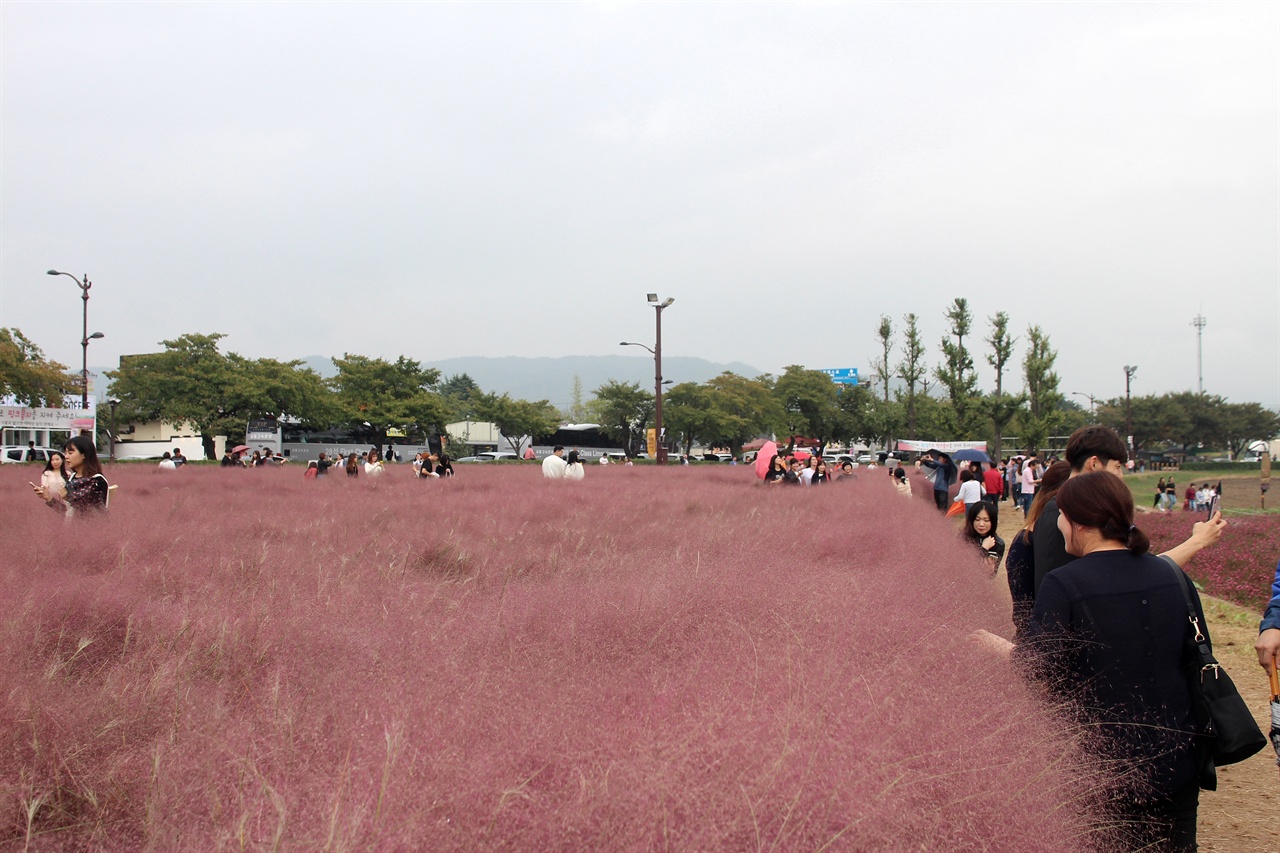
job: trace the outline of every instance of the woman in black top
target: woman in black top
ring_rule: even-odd
[[[969,505],[966,511],[966,518],[964,530],[965,539],[977,547],[982,554],[993,578],[998,571],[1001,560],[1004,556],[1006,548],[1004,540],[996,534],[998,519],[998,511],[994,501],[980,500]]]
[[[1192,711],[1183,661],[1189,627],[1180,570],[1148,552],[1148,537],[1133,525],[1134,508],[1131,492],[1115,474],[1100,471],[1070,478],[1058,491],[1059,525],[1069,553],[1079,558],[1049,573],[1040,587],[1025,638],[1014,654],[1052,690],[1072,699],[1078,722],[1097,735],[1104,757],[1127,776],[1124,787],[1117,789],[1110,804],[1119,826],[1131,826],[1136,836],[1124,849],[1194,850],[1199,786]],[[1192,591],[1201,630],[1208,634],[1199,600]]]
[[[1153,508],[1159,508],[1160,503],[1165,491],[1165,481],[1164,477],[1160,477],[1155,489],[1155,495],[1153,504]]]
[[[109,487],[101,468],[93,441],[86,435],[77,435],[70,438],[64,447],[65,464],[71,475],[65,485],[65,495],[50,495],[40,488],[33,486],[37,494],[52,508],[69,516],[97,514],[107,509]]]

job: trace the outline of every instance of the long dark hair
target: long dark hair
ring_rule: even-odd
[[[990,518],[991,530],[985,535],[995,537],[998,524],[998,509],[996,503],[985,500],[979,500],[969,505],[966,510],[963,534],[967,539],[976,542],[980,541],[984,536],[978,534],[974,528],[974,523],[978,514],[985,510]]]
[[[1134,505],[1131,490],[1117,477],[1105,470],[1071,477],[1057,492],[1058,509],[1075,525],[1096,529],[1107,540],[1123,544],[1131,553],[1139,555],[1147,553],[1150,547],[1148,536],[1133,525]]]
[[[82,454],[84,461],[78,476],[89,477],[102,474],[102,470],[93,440],[89,436],[82,434],[77,434],[68,439],[64,446],[64,450],[73,447]]]
[[[52,451],[49,456],[44,472],[57,471],[65,482],[69,477],[66,469],[65,458],[65,453],[60,451]],[[56,455],[61,461],[56,469],[53,464],[53,456]]]

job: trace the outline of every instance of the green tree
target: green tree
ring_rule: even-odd
[[[394,362],[344,352],[344,357],[333,359],[339,373],[328,381],[336,393],[338,406],[343,420],[355,425],[367,424],[380,445],[385,443],[387,427],[403,427],[425,436],[441,434],[454,413],[446,400],[434,390],[441,377],[438,370],[423,367],[416,361],[401,356]]]
[[[707,439],[725,430],[721,420],[727,414],[718,409],[715,391],[710,386],[687,382],[674,386],[664,394],[664,428],[667,434],[678,438],[685,454],[690,454],[695,441],[714,444],[714,439]]]
[[[337,411],[332,396],[319,376],[300,361],[283,362],[272,359],[249,360],[235,353],[222,354],[218,345],[225,335],[192,333],[162,343],[164,352],[124,357],[118,370],[106,373],[112,381],[112,393],[121,400],[116,416],[125,421],[162,420],[174,424],[189,423],[200,433],[207,458],[214,459],[214,435],[225,435],[234,442],[242,439],[249,419],[263,415],[295,417],[311,425],[329,424]]]
[[[1168,395],[1131,397],[1129,402],[1132,419],[1133,451],[1161,449],[1173,443],[1189,429],[1186,414],[1180,407],[1176,406]],[[1096,411],[1097,422],[1113,429],[1122,436],[1126,436],[1126,398],[1120,397],[1100,403]]]
[[[838,394],[836,385],[829,375],[820,371],[810,370],[798,365],[792,365],[787,367],[774,386],[774,393],[785,413],[789,441],[799,434],[819,440],[819,452],[844,430],[846,419],[844,413],[837,403]]]
[[[629,383],[610,380],[595,390],[595,398],[587,404],[588,409],[606,435],[623,443],[630,453],[644,435],[646,426],[654,412],[654,396],[641,388],[638,382]]]
[[[19,404],[46,407],[62,407],[64,393],[69,385],[66,366],[46,359],[38,346],[27,338],[16,328],[0,328],[0,396],[14,396]]]
[[[896,399],[887,402],[877,399],[871,399],[863,421],[864,439],[871,445],[894,450],[895,438],[903,433],[906,423],[905,409],[901,401]]]
[[[893,376],[893,367],[889,364],[892,350],[892,324],[890,318],[886,315],[881,315],[877,331],[877,337],[881,350],[880,358],[872,360],[873,374],[881,388],[884,402],[889,402],[890,381]]]
[[[1043,446],[1059,425],[1061,419],[1059,407],[1063,396],[1058,390],[1059,378],[1054,369],[1057,352],[1052,349],[1048,335],[1042,331],[1038,325],[1031,325],[1028,329],[1028,347],[1023,359],[1025,390],[1028,405],[1020,415],[1021,439],[1026,450],[1036,450]]]
[[[1009,318],[1006,312],[1001,311],[990,318],[992,334],[985,339],[991,348],[985,358],[995,371],[996,377],[994,392],[982,400],[982,407],[991,424],[991,457],[1000,459],[1003,454],[1003,431],[1014,418],[1026,401],[1025,395],[1009,395],[1004,391],[1003,380],[1004,373],[1012,358],[1017,339],[1009,334]]]
[[[833,437],[843,444],[852,444],[856,442],[871,442],[873,410],[877,404],[883,405],[867,387],[862,385],[843,385],[838,388],[836,404],[843,416],[840,426],[840,434]]]
[[[907,326],[902,350],[903,356],[897,367],[897,376],[906,384],[905,395],[906,425],[909,439],[917,438],[916,402],[917,398],[916,387],[927,374],[927,366],[923,360],[924,346],[919,333],[917,316],[913,313],[908,313],[904,318]]]
[[[166,348],[162,352],[122,357],[119,369],[106,374],[112,381],[112,393],[122,401],[117,410],[118,419],[126,422],[160,420],[176,424],[190,423],[201,436],[207,458],[214,458],[214,435],[226,435],[234,441],[243,437],[249,414],[238,408],[236,402],[237,375],[230,359],[219,351],[219,343],[226,335],[191,333],[160,342]]]
[[[439,384],[437,390],[457,417],[461,419],[476,420],[476,405],[483,392],[479,385],[465,372],[460,374],[452,375]]]
[[[728,446],[735,455],[741,452],[742,445],[753,438],[777,433],[783,429],[785,413],[773,392],[774,382],[770,376],[749,378],[727,371],[705,382],[710,394],[711,406],[718,416],[711,428],[701,437],[705,443]]]
[[[1222,397],[1188,391],[1166,395],[1172,405],[1184,413],[1185,419],[1178,441],[1187,453],[1193,454],[1206,447],[1224,447],[1227,443],[1227,438],[1224,432],[1223,410],[1227,404]]]
[[[976,425],[971,416],[977,394],[977,378],[972,356],[965,344],[965,339],[971,331],[972,317],[965,298],[956,297],[945,313],[949,326],[949,334],[941,340],[940,346],[944,360],[934,369],[934,375],[946,391],[951,407],[948,419],[954,421],[955,434],[959,437],[968,436]]]
[[[511,398],[506,392],[500,395],[490,393],[480,395],[476,400],[477,417],[496,425],[514,452],[519,453],[521,440],[526,436],[530,438],[554,432],[559,423],[559,413],[547,400],[531,401]]]
[[[1241,453],[1245,451],[1252,442],[1259,440],[1268,442],[1280,434],[1280,415],[1263,407],[1260,403],[1225,404],[1222,408],[1221,413],[1222,431],[1224,435],[1227,449],[1233,459],[1238,459]]]
[[[570,406],[566,413],[569,423],[580,423],[585,422],[588,416],[588,411],[584,400],[582,380],[579,376],[575,374],[573,381]]]

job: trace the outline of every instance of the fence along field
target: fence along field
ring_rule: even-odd
[[[110,520],[67,524],[29,494],[22,466],[0,469],[4,604],[0,770],[7,784],[3,844],[37,849],[213,849],[652,850],[1077,850],[1100,842],[1088,808],[1104,777],[1075,748],[1077,735],[1012,672],[964,640],[978,626],[1007,634],[1007,608],[999,591],[926,502],[898,499],[881,476],[807,490],[755,487],[748,469],[591,469],[584,483],[546,483],[535,467],[467,467],[452,481],[415,482],[401,465],[380,479],[303,481],[301,470],[245,471],[193,468],[165,476],[141,467],[118,468]]]

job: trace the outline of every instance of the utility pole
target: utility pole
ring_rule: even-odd
[[[1134,449],[1130,399],[1130,386],[1131,380],[1137,369],[1137,366],[1124,366],[1126,378],[1126,439],[1131,457]]]
[[[1197,330],[1197,358],[1198,380],[1198,393],[1203,395],[1202,343],[1202,335],[1204,327],[1207,325],[1207,319],[1198,313],[1191,323]]]

